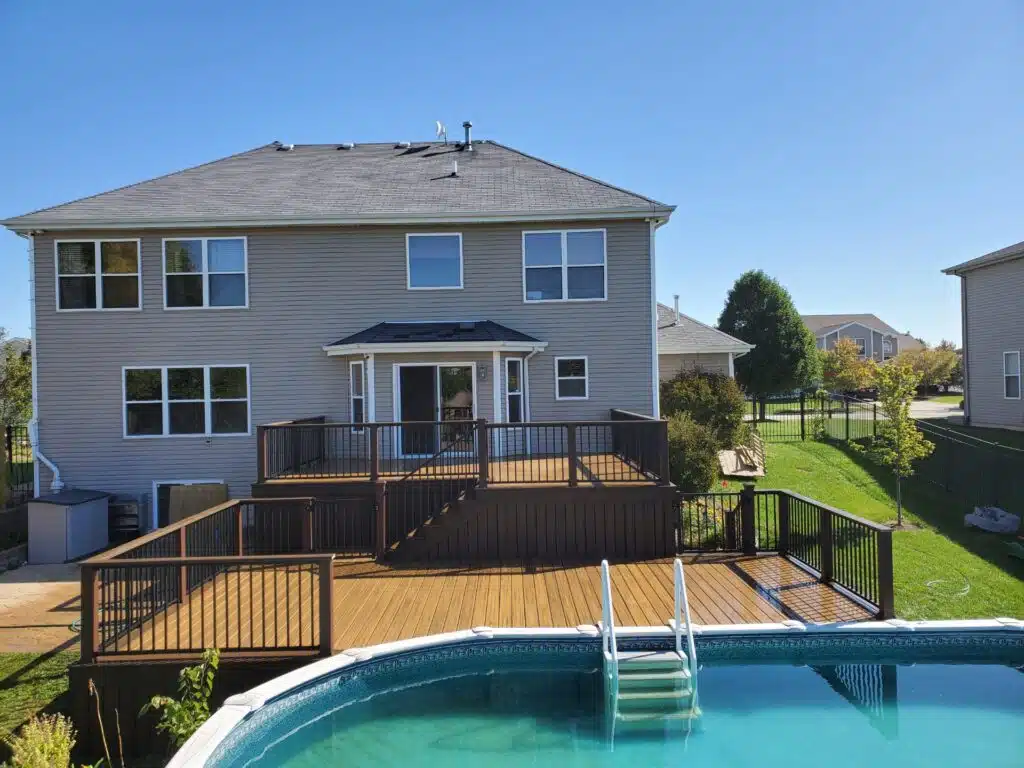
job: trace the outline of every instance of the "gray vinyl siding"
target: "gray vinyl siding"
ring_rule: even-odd
[[[848,326],[830,334],[826,337],[827,349],[833,349],[840,338],[857,339],[865,339],[865,357],[881,361],[882,351],[882,334],[859,324],[852,324]]]
[[[643,221],[601,223],[417,227],[303,228],[210,231],[205,235],[244,235],[248,237],[249,309],[165,311],[163,305],[162,237],[200,236],[196,231],[137,231],[61,233],[58,239],[142,238],[142,312],[55,312],[54,235],[35,237],[36,341],[39,377],[40,434],[43,452],[60,467],[64,481],[71,486],[134,494],[150,492],[152,480],[218,479],[228,482],[232,496],[248,494],[255,477],[256,424],[321,414],[336,422],[350,420],[348,357],[328,357],[320,347],[381,321],[492,320],[544,340],[550,346],[529,361],[529,396],[532,420],[603,419],[612,407],[650,413],[652,409],[652,360],[649,225]],[[122,366],[207,365],[212,364],[250,364],[251,436],[123,439]],[[522,231],[565,227],[607,229],[608,301],[534,304],[523,302]],[[411,231],[463,232],[464,290],[407,291],[405,234]],[[585,354],[589,359],[590,399],[581,401],[554,400],[554,357]],[[391,358],[379,355],[376,361],[377,420],[392,417]],[[492,418],[490,355],[451,354],[447,360],[473,360],[487,366],[487,380],[477,379],[479,416]],[[42,470],[43,489],[51,478]]]
[[[966,325],[965,346],[968,370],[968,402],[970,423],[980,426],[1023,428],[1024,424],[1024,401],[1004,398],[1003,352],[1020,351],[1024,357],[1024,260],[1019,259],[969,272],[965,277]]]
[[[664,381],[672,378],[683,370],[691,370],[696,369],[728,375],[729,371],[729,353],[708,353],[706,354],[659,354],[659,380]]]

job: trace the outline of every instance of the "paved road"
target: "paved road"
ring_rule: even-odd
[[[922,401],[915,401],[911,403],[910,413],[912,417],[920,419],[941,419],[948,418],[952,416],[962,416],[963,412],[957,404],[952,404],[927,400]]]

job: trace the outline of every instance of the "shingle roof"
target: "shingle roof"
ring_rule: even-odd
[[[481,342],[495,341],[540,342],[536,338],[494,322],[489,320],[472,322],[391,323],[383,322],[341,339],[329,346],[339,346],[353,344],[398,344],[444,342]]]
[[[945,274],[958,275],[983,267],[1024,257],[1024,241],[1023,241],[990,253],[942,270]]]
[[[893,335],[899,335],[900,332],[882,321],[874,314],[828,314],[826,315],[801,315],[803,321],[816,337],[821,336],[849,323],[857,323],[869,328]]]
[[[675,324],[675,309],[659,303],[657,307],[658,317],[658,354],[691,354],[705,352],[730,352],[741,353],[749,351],[754,346],[681,313],[679,323]]]
[[[490,141],[480,141],[470,152],[455,144],[421,143],[404,149],[394,144],[359,144],[349,150],[336,145],[296,145],[288,152],[272,144],[157,178],[3,221],[10,228],[120,225],[281,223],[358,222],[408,217],[411,221],[460,217],[487,218],[611,213],[668,216],[672,207]],[[452,176],[453,162],[458,162],[458,176]]]

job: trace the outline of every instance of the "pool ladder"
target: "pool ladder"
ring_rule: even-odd
[[[668,622],[674,633],[674,649],[667,651],[650,650],[620,651],[617,644],[609,565],[605,559],[601,566],[602,592],[602,613],[601,630],[607,718],[612,740],[617,730],[640,730],[661,729],[678,724],[685,724],[687,734],[700,713],[697,703],[697,662],[682,562],[677,558],[674,562],[674,618]]]

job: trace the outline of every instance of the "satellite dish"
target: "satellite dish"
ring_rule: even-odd
[[[440,139],[443,137],[445,145],[447,143],[447,130],[445,125],[440,121],[435,121],[436,129],[436,137]]]

